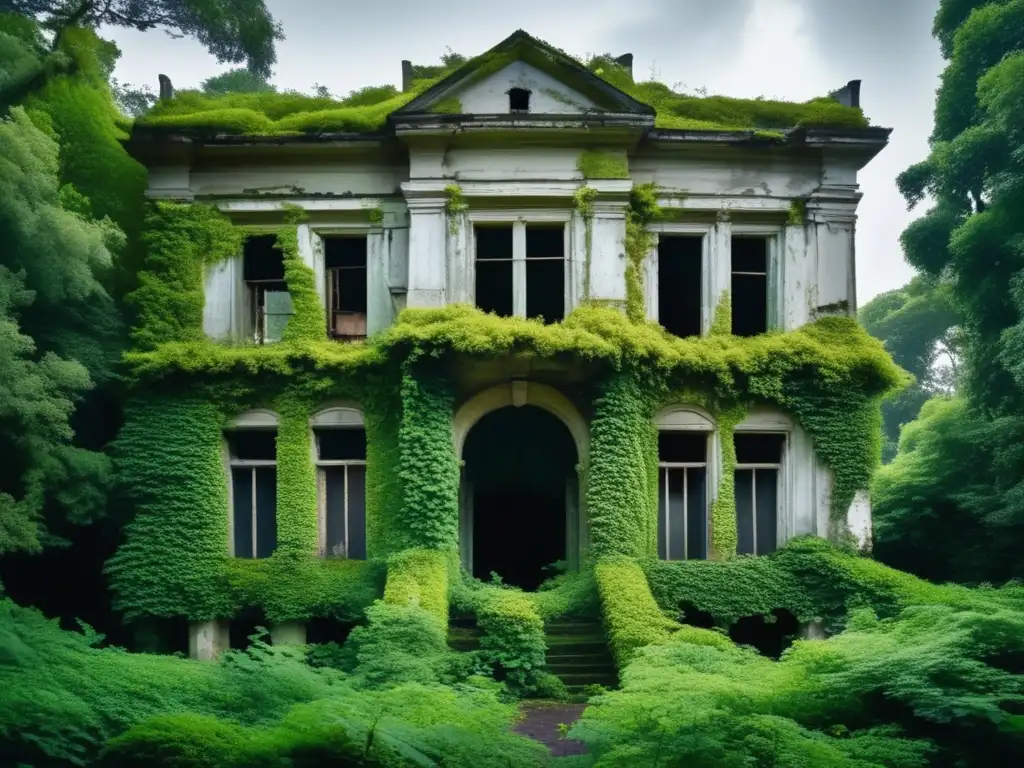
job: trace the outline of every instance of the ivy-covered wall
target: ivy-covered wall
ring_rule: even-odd
[[[627,216],[626,312],[585,302],[559,324],[496,317],[464,305],[403,311],[395,324],[363,343],[330,342],[312,271],[299,258],[294,214],[282,221],[278,237],[295,311],[279,344],[218,344],[202,336],[203,273],[208,264],[240,253],[240,233],[209,207],[159,203],[150,210],[147,271],[136,295],[136,348],[124,357],[135,393],[116,452],[120,478],[138,511],[108,568],[119,605],[130,615],[185,616],[195,620],[229,616],[246,606],[261,607],[270,621],[301,620],[314,616],[357,617],[375,599],[415,601],[440,617],[448,606],[435,592],[452,590],[454,603],[489,612],[494,628],[517,625],[502,641],[536,652],[536,622],[595,602],[593,575],[571,579],[532,597],[529,611],[520,602],[467,597],[456,570],[441,578],[432,552],[454,568],[458,546],[459,467],[451,434],[456,401],[455,371],[468,362],[506,357],[585,364],[595,370],[586,499],[590,530],[589,564],[611,556],[620,564],[598,572],[596,587],[635,577],[636,570],[621,563],[648,560],[656,553],[657,487],[657,436],[652,419],[657,408],[669,402],[698,402],[715,416],[722,440],[723,473],[711,514],[712,555],[729,560],[737,548],[732,484],[732,428],[753,404],[771,405],[788,412],[805,428],[835,478],[831,509],[837,538],[844,531],[846,510],[878,461],[879,400],[905,381],[882,347],[849,318],[825,318],[792,332],[741,338],[730,336],[728,295],[719,303],[712,335],[677,339],[643,318],[642,262],[652,243],[646,226],[659,215],[651,187],[635,187]],[[334,398],[362,404],[367,432],[367,563],[318,558],[316,478],[308,418]],[[228,557],[228,496],[221,433],[232,417],[257,406],[279,415],[277,492],[278,552],[264,561]],[[606,157],[591,156],[580,167],[613,176],[623,171]]]

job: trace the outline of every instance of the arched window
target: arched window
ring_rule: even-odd
[[[225,435],[227,445],[230,476],[231,538],[231,552],[235,557],[261,558],[270,556],[276,547],[276,453],[277,417],[270,411],[254,411],[239,416]]]
[[[362,415],[355,408],[339,407],[322,411],[312,418],[318,475],[321,555],[361,560],[366,558],[366,509],[365,504],[366,438]]]
[[[784,465],[789,437],[793,427],[791,420],[784,415],[767,408],[759,407],[752,409],[745,420],[737,425],[734,435],[736,458],[734,486],[738,539],[737,554],[764,555],[775,551],[778,545],[780,512],[783,499]]]
[[[710,416],[700,409],[688,406],[668,408],[656,416],[658,431],[659,488],[658,521],[658,557],[665,560],[706,559],[708,543],[709,458],[711,451],[711,439],[716,426]]]

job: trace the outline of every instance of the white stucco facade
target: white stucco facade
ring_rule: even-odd
[[[650,113],[610,101],[598,91],[584,93],[526,61],[517,61],[475,82],[450,84],[433,98],[459,98],[464,115],[434,115],[419,99],[393,117],[388,137],[320,137],[285,141],[209,142],[169,153],[150,165],[149,194],[154,198],[207,201],[253,232],[270,231],[280,224],[286,204],[305,208],[310,220],[299,228],[299,253],[317,276],[317,290],[326,304],[325,241],[334,236],[366,237],[366,331],[369,336],[390,326],[403,308],[435,308],[454,303],[476,303],[476,231],[483,226],[511,226],[514,270],[524,270],[525,229],[540,225],[562,229],[565,315],[586,300],[624,303],[626,212],[632,185],[653,183],[666,217],[652,226],[656,241],[644,264],[645,313],[656,322],[665,308],[659,284],[659,240],[684,235],[700,238],[700,332],[708,334],[720,296],[731,291],[733,242],[736,237],[762,237],[767,244],[768,327],[791,331],[826,314],[856,314],[855,253],[858,170],[887,143],[884,129],[797,132],[784,143],[767,143],[739,134],[656,130]],[[828,535],[831,478],[802,427],[783,414],[754,409],[736,431],[784,434],[777,531],[779,544],[798,534]],[[208,269],[203,327],[212,339],[246,341],[252,310],[239,256]],[[717,488],[722,452],[713,420],[681,402],[657,415],[656,424],[666,430],[705,429],[710,436],[708,488]],[[585,179],[577,164],[584,151],[600,151],[620,158],[629,172],[625,179]],[[850,507],[848,524],[864,545],[870,543],[870,503],[863,492]],[[587,227],[574,198],[584,184],[595,189],[588,254]],[[529,116],[509,114],[509,91],[517,87],[531,93]],[[517,277],[512,302],[515,314],[523,314],[525,283]],[[458,186],[464,209],[450,214],[448,188]],[[580,527],[573,535],[585,540],[585,513],[578,510]]]

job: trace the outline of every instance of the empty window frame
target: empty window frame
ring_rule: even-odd
[[[324,243],[329,333],[334,339],[351,340],[365,338],[367,333],[367,313],[368,295],[367,272],[367,238],[364,234],[356,236],[324,237]]]
[[[769,298],[770,238],[761,236],[734,235],[731,239],[731,283],[732,333],[738,336],[753,336],[766,332],[771,325],[769,315]]]
[[[281,340],[284,328],[292,314],[292,301],[285,282],[283,255],[276,243],[276,235],[254,235],[246,238],[243,254],[243,279],[251,297],[252,314],[250,318],[253,340],[259,344]]]
[[[775,433],[749,434],[737,433],[734,437],[737,461],[735,473],[735,501],[737,518],[738,540],[738,554],[762,555],[774,552],[777,546],[778,518],[781,468],[786,435]]]
[[[322,552],[328,556],[362,560],[366,559],[366,514],[365,510],[366,438],[363,428],[316,428],[315,433],[320,499]]]
[[[658,321],[670,333],[678,337],[701,335],[702,297],[702,274],[703,236],[661,234],[658,243]]]
[[[662,431],[658,438],[659,464],[658,557],[664,560],[707,559],[707,484],[708,471],[707,458],[709,434],[701,432],[679,431]]]
[[[262,558],[270,556],[276,547],[277,528],[276,523],[276,431],[268,429],[238,429],[226,433],[231,478],[232,552],[234,556],[245,558]]]
[[[509,101],[509,111],[512,113],[525,113],[529,112],[531,91],[527,89],[515,87],[517,88],[512,88],[508,91]]]
[[[565,317],[567,279],[566,228],[563,223],[549,224],[517,222],[513,224],[475,224],[474,231],[475,302],[484,311],[507,317],[514,316],[543,319],[547,323],[560,322]]]

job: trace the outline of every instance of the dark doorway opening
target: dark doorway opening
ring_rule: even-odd
[[[540,408],[528,406],[502,408],[484,416],[471,430],[464,445],[465,476],[472,506],[473,576],[488,581],[492,572],[498,574],[504,582],[528,590],[536,589],[551,574],[545,567],[566,559],[567,510],[574,497],[577,459],[575,444],[567,428],[557,417]]]

